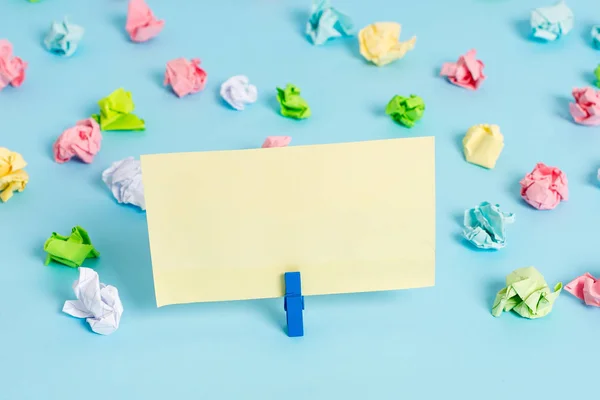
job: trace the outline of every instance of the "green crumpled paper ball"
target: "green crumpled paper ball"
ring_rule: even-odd
[[[600,64],[599,64],[594,71],[594,73],[596,77],[596,86],[600,88]]]
[[[47,265],[53,261],[75,268],[81,266],[87,258],[97,258],[100,254],[94,247],[91,242],[89,235],[86,230],[79,226],[73,227],[70,235],[66,236],[53,232],[48,240],[44,243],[44,249],[47,253],[47,257],[45,263]]]
[[[386,114],[391,116],[394,121],[403,125],[411,129],[415,124],[418,121],[422,118],[425,108],[425,103],[421,97],[411,94],[410,97],[404,97],[399,95],[395,95],[386,106]]]
[[[281,114],[286,117],[297,119],[304,119],[311,116],[311,111],[308,104],[300,95],[300,89],[296,86],[292,84],[287,84],[285,89],[277,88],[277,100],[281,107]]]

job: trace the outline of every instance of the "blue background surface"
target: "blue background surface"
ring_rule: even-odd
[[[381,0],[336,0],[334,5],[352,17],[359,28],[376,21],[402,22],[404,39],[417,35],[416,49],[399,62],[379,69],[360,58],[356,38],[314,47],[302,35],[311,2],[296,0],[149,1],[156,15],[167,22],[160,37],[146,44],[130,44],[124,33],[126,0],[47,0],[35,5],[22,0],[2,0],[0,7],[0,36],[13,42],[16,54],[30,63],[24,86],[0,91],[0,145],[24,154],[31,179],[28,188],[0,208],[0,398],[7,399],[289,399],[400,399],[461,398],[470,399],[591,397],[598,374],[600,311],[563,292],[549,317],[530,321],[508,313],[497,319],[490,315],[491,303],[511,270],[534,264],[551,284],[566,282],[587,271],[599,276],[598,239],[600,189],[595,176],[600,163],[600,128],[576,126],[567,113],[572,88],[594,84],[592,72],[600,58],[587,37],[592,24],[600,22],[600,10],[594,0],[571,0],[576,20],[574,31],[556,43],[540,44],[527,39],[529,10],[553,1],[509,0],[399,1]],[[291,135],[296,145],[435,135],[436,141],[437,187],[437,266],[436,287],[407,291],[312,297],[306,299],[305,338],[287,338],[282,299],[155,307],[145,214],[131,207],[118,205],[100,179],[101,171],[125,156],[151,153],[259,147],[266,135]],[[65,300],[74,298],[71,286],[79,271],[59,265],[44,266],[43,244],[52,231],[67,233],[77,223],[88,230],[102,257],[85,263],[99,272],[101,281],[118,287],[125,309],[119,331],[108,337],[93,334],[85,323],[60,312]],[[122,86],[133,93],[137,114],[147,121],[146,132],[105,132],[101,151],[90,166],[74,161],[60,166],[52,160],[51,145],[62,131],[97,110],[96,101]],[[493,253],[474,250],[461,239],[462,212],[484,200],[501,204],[503,210],[516,213],[517,222],[509,227],[507,248]],[[539,160],[564,170],[570,181],[571,200],[548,212],[535,211],[519,198],[519,181]],[[467,128],[478,123],[500,124],[506,145],[495,170],[486,170],[464,162],[459,143]],[[178,57],[200,57],[209,79],[204,92],[180,100],[162,85],[165,62]],[[86,35],[75,57],[64,60],[45,51],[39,44],[51,21],[66,15],[86,28]],[[486,64],[488,78],[477,92],[460,89],[437,76],[443,62],[453,61],[472,47]],[[242,113],[227,108],[217,95],[221,82],[235,74],[246,74],[259,89],[259,101]],[[383,112],[393,94],[423,96],[427,107],[423,120],[410,130],[394,124]],[[289,82],[299,85],[314,114],[308,121],[294,121],[278,115],[274,89]]]

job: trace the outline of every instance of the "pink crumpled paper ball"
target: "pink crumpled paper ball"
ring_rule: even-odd
[[[522,198],[533,207],[540,210],[548,210],[553,209],[562,201],[568,201],[568,181],[566,176],[559,168],[546,166],[544,163],[538,163],[532,172],[528,174],[520,181]]]
[[[102,137],[99,125],[92,117],[78,122],[75,126],[64,131],[58,138],[54,144],[53,149],[54,158],[57,163],[63,163],[68,161],[75,156],[85,163],[91,163],[94,157],[100,149]]]
[[[461,55],[456,63],[444,63],[441,69],[440,76],[447,76],[449,81],[454,84],[461,87],[472,90],[476,90],[486,78],[483,72],[484,64],[483,62],[475,58],[476,50],[472,49],[462,56]]]
[[[592,88],[588,87],[586,88],[577,88],[573,89],[572,94],[575,100],[575,103],[569,103],[569,109],[571,114],[576,123],[584,125],[600,125],[600,91],[597,91]]]
[[[150,8],[146,4],[144,0],[130,0],[128,7],[128,11],[126,25],[126,29],[132,41],[137,42],[144,42],[158,35],[162,30],[165,24],[164,20],[158,20],[154,15]]]
[[[262,148],[266,148],[285,147],[291,142],[291,137],[289,136],[270,136],[265,139],[265,140],[262,146]]]
[[[23,82],[25,78],[25,71],[28,64],[20,58],[13,56],[13,48],[11,43],[5,39],[0,39],[0,91],[9,84],[15,87],[19,87]]]
[[[199,66],[201,62],[200,59],[194,58],[189,61],[183,57],[169,61],[167,64],[164,81],[164,85],[170,84],[174,92],[180,97],[185,96],[189,94],[196,93],[204,89],[207,78],[207,73],[201,68]]]
[[[565,286],[565,290],[580,299],[584,301],[586,305],[600,307],[600,280],[597,279],[589,273],[585,273],[585,274],[575,279]]]

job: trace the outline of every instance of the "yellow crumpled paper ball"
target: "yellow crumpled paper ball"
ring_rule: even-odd
[[[360,31],[358,35],[361,56],[378,66],[383,66],[403,57],[410,50],[414,48],[416,41],[416,36],[405,42],[400,42],[399,39],[401,31],[401,24],[394,22],[377,22],[367,26]]]
[[[491,169],[495,167],[496,162],[504,146],[503,136],[498,125],[484,124],[481,124],[470,127],[463,139],[463,148],[465,157],[467,162]]]
[[[0,199],[3,203],[7,201],[13,196],[13,192],[16,191],[22,192],[25,188],[28,182],[29,178],[28,174],[23,169],[27,164],[23,158],[19,153],[13,152],[6,148],[0,147]]]

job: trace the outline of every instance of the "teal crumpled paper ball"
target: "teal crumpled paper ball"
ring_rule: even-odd
[[[480,205],[465,211],[464,218],[464,225],[463,234],[466,239],[477,247],[483,249],[500,249],[506,246],[506,225],[514,222],[515,218],[514,213],[507,213],[500,211],[499,205],[493,205],[487,201],[480,204]]]

